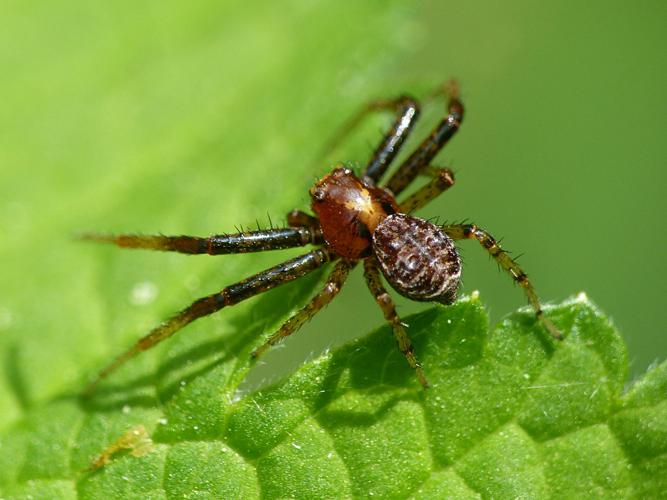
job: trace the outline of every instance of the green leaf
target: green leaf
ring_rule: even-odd
[[[433,388],[423,390],[395,345],[388,326],[309,363],[278,384],[246,394],[238,393],[239,373],[247,373],[246,363],[227,370],[224,357],[200,370],[188,383],[162,393],[162,381],[178,378],[163,365],[157,376],[157,401],[132,400],[133,388],[109,382],[91,402],[65,397],[37,406],[0,438],[0,486],[4,497],[39,495],[57,498],[156,498],[198,496],[218,498],[363,497],[431,498],[435,497],[657,497],[667,486],[667,362],[652,370],[625,392],[626,347],[608,319],[582,295],[547,311],[567,337],[562,343],[552,340],[528,310],[510,315],[489,334],[487,315],[476,296],[404,318]],[[106,465],[88,471],[95,457],[132,428],[145,426],[153,445],[136,454],[132,447],[110,456]]]

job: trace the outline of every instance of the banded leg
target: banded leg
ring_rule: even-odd
[[[391,325],[400,350],[407,360],[411,368],[413,368],[421,385],[426,389],[429,385],[426,379],[422,368],[414,354],[412,345],[404,326],[396,312],[394,303],[390,296],[382,285],[379,271],[375,259],[371,257],[364,260],[364,276],[369,289],[382,311],[385,318]]]
[[[150,333],[139,340],[136,344],[116,358],[98,374],[96,378],[84,389],[83,394],[87,395],[91,394],[100,382],[124,363],[140,353],[153,347],[176,333],[188,324],[201,317],[209,315],[225,307],[231,306],[256,295],[303,276],[315,270],[330,260],[330,256],[326,250],[318,249],[287,261],[225,288],[219,292],[197,300],[171,318],[154,329]]]
[[[500,247],[495,240],[489,233],[473,224],[458,224],[452,225],[444,226],[443,230],[454,240],[468,239],[475,239],[481,244],[506,272],[508,272],[517,283],[523,288],[526,295],[538,318],[554,338],[562,340],[563,336],[553,323],[545,316],[542,309],[536,292],[532,284],[529,280],[526,274],[516,262],[504,251]]]
[[[378,111],[391,111],[395,113],[396,117],[390,129],[385,135],[382,141],[377,147],[365,168],[364,175],[371,179],[376,184],[390,164],[399,152],[409,134],[412,130],[419,114],[419,104],[412,98],[408,96],[401,96],[395,99],[374,101],[368,104],[363,108],[347,122],[324,148],[322,156],[336,147],[368,114]]]
[[[388,181],[386,187],[396,195],[403,191],[431,162],[436,155],[459,129],[464,115],[464,107],[459,98],[458,84],[452,80],[446,85],[448,97],[448,116],[439,123],[433,131],[401,165]]]
[[[433,177],[431,181],[400,203],[399,208],[399,212],[409,214],[421,208],[455,184],[453,171],[447,168],[428,167],[427,173]]]
[[[207,254],[212,255],[246,253],[290,248],[314,244],[319,244],[323,242],[318,227],[289,227],[255,231],[242,232],[235,234],[225,234],[206,237],[120,234],[122,235],[85,234],[79,237],[85,240],[111,243],[124,248],[143,249],[178,252],[188,254]]]
[[[295,332],[323,308],[331,302],[339,292],[351,270],[356,266],[356,262],[347,260],[343,260],[338,262],[329,277],[323,289],[304,307],[298,312],[287,320],[278,331],[271,335],[266,342],[252,352],[251,357],[257,358],[266,352],[269,348]]]

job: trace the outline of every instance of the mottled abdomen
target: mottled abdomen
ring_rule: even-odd
[[[397,292],[413,300],[422,301],[437,301],[448,305],[455,300],[460,281],[461,261],[453,241],[435,224],[404,214],[395,214],[387,217],[378,225],[373,235],[373,247],[381,269],[386,279]]]

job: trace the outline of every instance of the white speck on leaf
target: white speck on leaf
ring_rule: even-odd
[[[134,305],[140,306],[152,303],[156,298],[158,294],[158,287],[154,283],[147,281],[135,284],[130,293],[130,302]]]

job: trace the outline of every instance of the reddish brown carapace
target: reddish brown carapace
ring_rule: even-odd
[[[398,208],[395,198],[385,189],[364,183],[360,178],[354,175],[350,169],[339,167],[319,180],[310,191],[312,199],[312,208],[319,218],[320,225],[324,238],[334,251],[343,258],[358,259],[369,255],[371,251],[373,233],[377,227],[387,216],[397,212]]]

